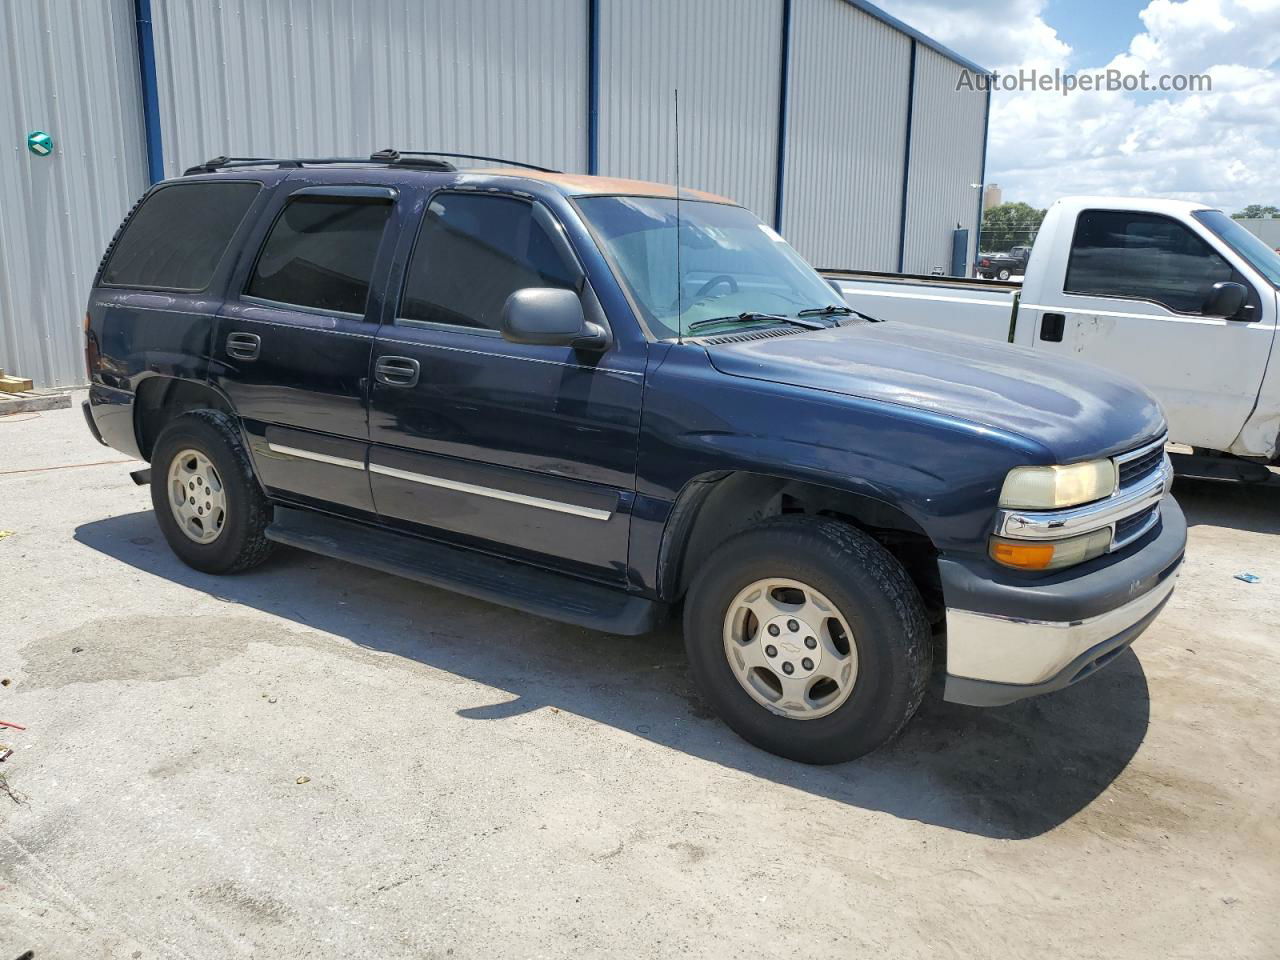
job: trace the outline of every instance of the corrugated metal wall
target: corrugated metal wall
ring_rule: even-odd
[[[278,0],[224,0],[218,3],[184,0],[152,0],[166,176],[178,175],[185,167],[217,155],[284,156],[364,155],[387,146],[496,155],[569,170],[585,170],[587,154],[587,4],[562,0],[411,0],[332,0],[322,3],[291,3]]]
[[[674,177],[673,90],[680,89],[681,184],[733,197],[768,222],[772,220],[776,174],[776,151],[780,88],[782,0],[600,0],[600,116],[599,153],[601,174],[671,182]]]
[[[912,114],[911,168],[909,173],[904,272],[927,273],[937,266],[950,271],[953,231],[958,224],[970,230],[966,273],[975,260],[979,195],[983,172],[983,141],[974,131],[985,131],[986,94],[980,90],[956,90],[962,67],[921,44],[917,48],[914,106]]]
[[[902,174],[904,169],[911,40],[907,36],[842,0],[794,0],[782,233],[814,265],[874,270],[896,270],[898,256]]]
[[[0,153],[0,368],[34,379],[41,386],[73,385],[85,382],[82,323],[92,276],[107,242],[146,183],[132,0],[11,2],[0,3],[0,74],[5,92],[0,98],[0,127],[7,141]],[[27,151],[26,134],[41,129],[54,137],[55,152],[40,158]]]
[[[590,0],[152,0],[160,126],[166,176],[215,155],[362,155],[386,146],[492,154],[582,172],[590,163]],[[49,386],[83,382],[80,320],[93,270],[114,228],[148,183],[133,0],[10,0],[0,6],[6,89],[0,112],[10,143],[0,157],[0,365]],[[888,23],[859,0],[792,0],[782,230],[817,265],[894,271],[903,248],[908,271],[949,265],[951,229],[959,222],[976,234],[977,192],[968,185],[981,181],[985,97],[954,91],[958,64],[918,36],[905,249],[902,210],[912,38],[910,28]],[[785,0],[597,0],[597,172],[666,181],[674,177],[672,89],[681,90],[681,179],[685,184],[733,196],[770,223],[775,212]],[[23,138],[31,129],[46,129],[56,140],[54,157],[29,155]]]

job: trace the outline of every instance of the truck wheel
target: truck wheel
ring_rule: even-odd
[[[201,410],[181,415],[163,429],[152,452],[151,495],[157,520],[171,549],[189,566],[207,573],[227,573],[245,570],[264,561],[274,545],[264,535],[272,510],[255,479],[249,458],[231,418],[216,410]]]
[[[1011,274],[1010,270],[1006,268],[1001,268],[998,273],[998,279],[1002,281],[1006,281],[1010,279]]]
[[[687,597],[684,618],[685,641],[692,673],[710,707],[740,736],[763,749],[794,760],[820,765],[848,761],[870,752],[894,737],[914,714],[924,694],[931,667],[930,631],[920,595],[900,564],[869,536],[846,524],[825,518],[788,517],[773,519],[729,539],[706,560]]]

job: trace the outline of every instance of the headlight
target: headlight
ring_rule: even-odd
[[[1086,534],[1061,540],[1044,541],[1012,540],[993,536],[990,541],[990,556],[997,562],[1012,568],[1026,570],[1053,570],[1078,564],[1105,554],[1111,545],[1112,532],[1109,527]]]
[[[1065,465],[1016,467],[1008,473],[1002,489],[999,504],[1002,508],[1021,509],[1056,509],[1084,504],[1108,497],[1116,490],[1117,474],[1115,464],[1109,459]]]

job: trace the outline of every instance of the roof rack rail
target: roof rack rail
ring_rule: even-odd
[[[190,166],[182,172],[183,178],[198,173],[213,173],[217,170],[226,170],[244,166],[262,166],[271,165],[298,168],[302,166],[317,166],[325,164],[356,164],[385,163],[366,156],[291,156],[287,157],[269,156],[216,156],[211,160],[207,160],[203,163]]]
[[[463,153],[436,151],[403,151],[392,148],[386,148],[373,154],[370,159],[376,161],[407,165],[429,163],[432,157],[479,160],[550,173],[561,173],[562,171],[529,163],[488,156]]]
[[[479,160],[550,173],[561,173],[554,169],[527,163],[482,155],[436,151],[400,151],[393,148],[385,148],[365,157],[281,158],[219,156],[183,170],[185,176],[241,167],[272,165],[285,168],[299,168],[308,165],[343,164],[381,164],[422,167],[438,171],[451,171],[457,168],[444,158]]]

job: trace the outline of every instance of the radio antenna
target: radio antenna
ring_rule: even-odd
[[[676,220],[675,243],[677,298],[677,342],[682,345],[683,325],[683,289],[681,259],[681,198],[679,154],[680,150],[679,103],[679,90],[674,88],[674,128],[675,140],[674,147],[675,169],[675,200]]]

